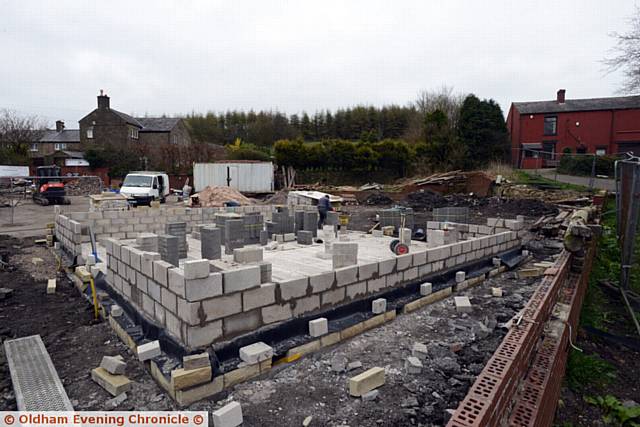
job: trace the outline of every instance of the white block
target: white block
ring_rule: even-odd
[[[48,281],[46,291],[47,294],[55,294],[56,290],[56,279],[48,279]]]
[[[114,305],[111,307],[111,311],[110,313],[112,317],[119,317],[123,315],[123,310],[120,306],[116,305]]]
[[[420,295],[423,296],[430,295],[432,292],[432,283],[428,282],[426,282],[420,285]]]
[[[426,360],[428,356],[428,350],[425,344],[420,343],[416,342],[413,346],[412,351],[412,356],[422,360]]]
[[[384,298],[379,298],[377,299],[372,301],[372,312],[375,314],[381,314],[386,312],[387,300]]]
[[[454,296],[454,300],[457,312],[466,313],[470,312],[472,311],[472,307],[469,298],[466,296],[459,296],[455,297]]]
[[[248,364],[253,364],[258,363],[271,358],[273,355],[273,349],[269,346],[263,342],[259,342],[240,348],[239,355],[241,360]]]
[[[421,373],[423,366],[422,362],[417,357],[413,356],[409,356],[405,361],[405,368],[408,374],[417,374]]]
[[[503,293],[502,288],[498,287],[492,287],[491,289],[493,298],[494,297],[502,297],[503,295]]]
[[[161,351],[159,341],[156,340],[145,344],[139,345],[137,348],[138,357],[140,361],[145,361],[161,355]]]
[[[241,406],[239,402],[232,402],[217,410],[212,412],[212,418],[214,427],[237,427],[243,423],[243,418]]]
[[[463,271],[458,271],[457,273],[456,271],[455,279],[456,283],[460,283],[464,282],[466,277],[466,273]]]
[[[205,259],[200,260],[194,260],[186,261],[183,266],[184,270],[184,275],[186,280],[199,279],[208,277],[210,272],[210,267],[209,260]]]
[[[501,260],[499,257],[495,257],[491,259],[494,266],[499,267],[501,264]]]
[[[319,337],[328,334],[328,320],[325,318],[319,318],[308,322],[309,330],[309,335],[313,337]]]

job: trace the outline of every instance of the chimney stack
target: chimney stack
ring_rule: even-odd
[[[104,93],[102,89],[101,88],[100,93],[101,94],[97,97],[98,105],[98,109],[109,109],[110,107],[110,98]]]
[[[57,120],[56,123],[56,131],[58,132],[62,132],[64,130],[65,126],[63,121],[59,120]]]
[[[557,92],[557,103],[561,104],[565,103],[565,96],[566,90],[564,89],[559,89]]]

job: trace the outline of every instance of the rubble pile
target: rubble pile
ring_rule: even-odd
[[[238,190],[230,187],[214,186],[207,186],[201,191],[191,196],[191,204],[204,207],[218,207],[225,206],[225,203],[230,202],[235,202],[241,205],[250,205],[254,204],[254,201],[241,194]]]
[[[67,196],[83,196],[88,195],[99,194],[102,192],[103,186],[102,180],[96,176],[92,176],[90,177],[80,177],[76,179],[65,180],[65,190]]]
[[[384,206],[393,204],[395,202],[391,198],[380,192],[377,192],[370,195],[364,200],[364,204],[369,205],[373,205]]]

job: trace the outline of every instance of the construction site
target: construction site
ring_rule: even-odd
[[[617,198],[604,191],[558,187],[544,183],[516,184],[490,174],[455,172],[406,182],[395,188],[370,185],[359,188],[299,187],[257,200],[225,188],[210,187],[186,200],[132,207],[112,194],[100,193],[49,206],[23,203],[21,210],[39,210],[36,223],[7,228],[0,238],[0,340],[0,411],[210,410],[214,426],[256,425],[309,426],[374,425],[522,426],[551,425],[557,420],[568,356],[578,337],[578,323],[602,229],[603,207]],[[633,345],[626,347],[627,398],[637,398],[638,360]],[[640,185],[637,163],[629,162],[628,171],[636,178],[619,180],[618,203],[627,211],[639,200],[619,197]],[[332,207],[321,220],[317,203],[326,194]],[[635,306],[638,297],[629,289],[624,301]],[[617,306],[624,317],[625,304]]]

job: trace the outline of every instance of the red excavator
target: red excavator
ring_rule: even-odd
[[[60,167],[53,165],[51,166],[41,166],[36,169],[35,190],[33,197],[34,202],[45,206],[51,204],[70,204],[70,200],[66,197],[66,193],[64,184],[60,178]]]

